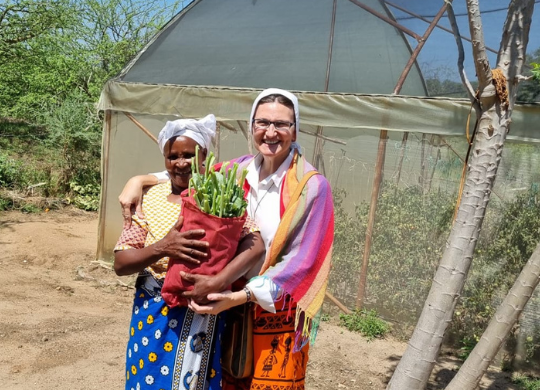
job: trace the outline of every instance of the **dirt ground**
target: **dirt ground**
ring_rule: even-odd
[[[0,212],[0,388],[5,390],[18,389],[51,389],[62,390],[123,389],[124,356],[133,290],[130,286],[133,277],[118,277],[110,270],[95,262],[97,214],[72,209],[37,214],[23,214],[19,212]],[[391,337],[368,342],[361,336],[339,327],[333,320],[321,324],[317,341],[310,353],[307,389],[384,389],[400,357],[406,348],[406,344]],[[428,389],[443,389],[460,363],[444,355],[434,372]],[[514,389],[506,374],[494,370],[487,374],[482,384],[483,389]]]

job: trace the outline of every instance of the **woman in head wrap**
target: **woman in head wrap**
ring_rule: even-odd
[[[298,199],[294,199],[293,194],[301,185],[303,178],[316,170],[303,157],[296,141],[299,129],[299,108],[297,98],[290,92],[278,89],[267,89],[258,96],[253,104],[249,123],[258,154],[254,156],[243,156],[236,160],[242,168],[248,168],[247,182],[250,188],[248,195],[248,214],[259,226],[266,249],[266,255],[258,276],[252,278],[242,291],[228,292],[207,295],[214,303],[200,306],[194,299],[190,305],[196,312],[215,314],[246,301],[255,301],[258,305],[254,326],[254,376],[244,381],[236,381],[224,376],[224,388],[240,388],[263,389],[268,388],[303,389],[308,356],[309,342],[315,338],[318,322],[318,315],[323,301],[330,267],[334,228],[334,217],[332,195],[328,181],[322,175],[316,174],[308,179]],[[141,184],[151,184],[153,179],[146,176],[140,176],[126,186],[120,198],[125,211],[135,203]],[[197,284],[207,280],[197,275],[185,275],[186,279]]]
[[[161,389],[221,389],[220,343],[216,334],[223,329],[223,321],[219,315],[200,315],[185,307],[169,308],[161,298],[161,290],[166,273],[169,257],[177,258],[188,263],[198,263],[206,257],[207,242],[198,240],[204,236],[204,230],[180,231],[183,219],[179,217],[181,206],[180,193],[187,188],[192,171],[191,162],[197,147],[201,148],[200,161],[204,161],[210,143],[215,133],[215,119],[212,114],[200,120],[184,119],[168,122],[160,133],[158,139],[159,147],[164,156],[166,169],[170,180],[151,188],[143,195],[142,206],[144,218],[133,216],[133,220],[129,227],[125,226],[115,248],[115,270],[118,275],[138,274],[127,352],[126,375],[126,389],[156,388]],[[223,289],[238,278],[240,270],[245,269],[253,259],[257,260],[265,250],[257,233],[245,230],[235,259],[219,274]]]

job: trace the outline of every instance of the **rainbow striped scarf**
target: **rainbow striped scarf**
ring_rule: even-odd
[[[297,200],[290,203],[291,197],[302,178],[307,172],[315,170],[297,151],[285,176],[281,192],[281,220],[259,276],[269,278],[297,303],[297,312],[295,320],[296,336],[295,350],[301,349],[309,340],[314,341],[318,324],[318,315],[324,299],[331,265],[334,229],[334,214],[332,194],[328,181],[321,175],[315,175],[309,179],[300,196]],[[252,156],[245,156],[236,160],[242,168],[246,168],[252,160]]]

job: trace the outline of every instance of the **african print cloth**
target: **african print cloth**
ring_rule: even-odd
[[[223,331],[224,321],[220,315],[199,315],[185,307],[169,308],[162,299],[160,294],[161,288],[152,275],[143,273],[138,279],[129,331],[130,335],[127,348],[126,371],[126,390],[162,389],[167,390],[193,389],[202,390],[221,390],[221,343],[219,336]]]
[[[199,315],[185,307],[169,308],[161,298],[161,289],[168,263],[168,258],[163,258],[139,274],[133,308],[126,359],[126,390],[156,389],[171,390],[190,389],[205,390],[221,390],[221,347],[219,337],[223,330],[224,322],[221,316]],[[123,232],[114,250],[138,249],[152,244],[162,239],[176,222],[180,213],[180,205],[166,200],[171,191],[171,186],[168,182],[153,187],[144,195],[143,202],[144,221],[134,216],[131,227]]]
[[[294,351],[296,307],[291,307],[287,301],[283,308],[273,313],[258,308],[254,321],[253,337],[254,353],[254,373],[252,377],[244,379],[234,379],[225,372],[223,374],[223,390],[304,390],[307,363],[310,346],[309,342],[298,351]]]

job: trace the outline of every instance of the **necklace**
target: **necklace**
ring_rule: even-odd
[[[272,188],[275,184],[273,180],[272,183],[268,188],[265,193],[261,198],[256,204],[255,210],[253,212],[253,202],[251,202],[250,207],[251,214],[251,218],[255,220],[256,218],[255,214],[257,211],[261,203]],[[258,195],[258,190],[257,193]]]

